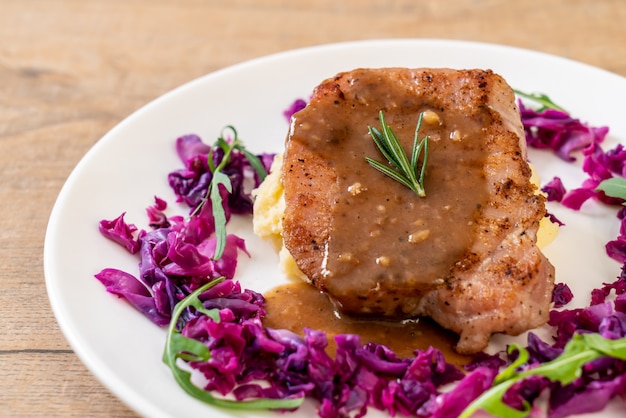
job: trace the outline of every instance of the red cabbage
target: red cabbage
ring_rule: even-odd
[[[534,412],[550,418],[558,418],[577,414],[598,412],[604,409],[608,401],[617,396],[626,397],[626,361],[608,357],[602,357],[590,362],[583,367],[581,376],[569,385],[562,385],[558,382],[551,382],[541,377],[525,379],[512,386],[503,397],[503,402],[514,408],[522,410],[524,405],[539,407],[538,399],[547,398],[547,404],[543,410]],[[573,333],[597,333],[605,338],[617,339],[626,337],[626,284],[624,272],[616,281],[593,291],[593,303],[590,307],[559,311],[551,310],[549,324],[556,327],[556,336],[552,344],[543,341],[532,332],[528,334],[527,349],[529,358],[524,368],[530,368],[555,359],[561,354],[565,345],[572,337]],[[479,388],[480,382],[473,386],[465,381],[472,378],[482,382],[486,370],[496,374],[501,367],[498,363],[490,364],[491,360],[505,357],[508,365],[516,359],[516,352],[509,354],[504,351],[482,360],[486,366],[478,366],[460,382],[459,386],[469,391]],[[608,296],[614,292],[616,296],[614,302],[608,301]],[[445,405],[452,400],[449,393],[443,400]],[[466,396],[473,399],[481,393]],[[450,393],[455,394],[456,389]]]
[[[618,296],[626,293],[626,264],[624,264],[620,276],[614,282],[610,283],[604,283],[602,287],[593,290],[591,294],[591,305],[594,305],[606,302],[609,295],[613,292]],[[626,310],[617,309],[621,312],[626,312]]]
[[[547,196],[547,201],[554,201],[561,202],[566,192],[566,190],[563,184],[561,179],[558,177],[554,177],[551,181],[547,182],[541,189]]]
[[[116,276],[106,269],[96,276],[106,287],[108,291],[123,296],[136,306],[132,299],[141,296],[146,296],[147,290],[154,300],[156,312],[139,309],[158,325],[164,325],[162,318],[169,319],[176,303],[200,286],[213,278],[225,276],[231,280],[234,275],[239,251],[246,251],[242,239],[231,234],[227,236],[226,246],[223,257],[216,261],[210,259],[215,243],[215,237],[208,237],[210,222],[202,222],[203,216],[198,215],[185,222],[178,221],[169,227],[156,229],[150,232],[140,231],[137,240],[140,246],[139,254],[139,278],[143,287],[134,286],[130,287],[126,284],[129,280],[126,274],[120,271]],[[203,210],[200,214],[208,214],[211,210]],[[120,293],[119,288],[129,289]]]
[[[534,405],[539,396],[548,388],[555,390],[551,385],[549,380],[541,376],[533,376],[514,384],[503,396],[502,401],[509,406],[518,410],[524,410],[524,404],[529,404]],[[539,408],[536,404],[534,409],[539,410]]]
[[[550,418],[561,418],[578,414],[598,412],[602,411],[610,400],[616,396],[624,397],[626,394],[626,374],[622,374],[612,377],[608,380],[590,382],[586,386],[578,387],[572,385],[559,391],[551,398],[550,405]]]
[[[626,208],[622,207],[618,212],[617,216],[620,220],[620,227],[618,236],[613,240],[609,241],[605,246],[607,254],[612,258],[622,263],[626,263]]]
[[[552,299],[555,308],[560,308],[564,306],[572,300],[573,294],[571,290],[567,284],[563,283],[556,283],[553,290]]]
[[[582,151],[584,157],[583,168],[588,177],[580,187],[566,191],[560,178],[556,177],[541,188],[551,201],[558,201],[570,208],[579,209],[586,200],[593,198],[608,204],[622,204],[621,200],[608,197],[595,189],[600,182],[615,175],[624,176],[626,172],[626,150],[620,145],[607,152],[603,151],[600,145],[609,129],[589,127],[565,113],[557,110],[532,111],[519,102],[529,147],[552,149],[564,161],[574,161],[573,152]],[[570,301],[573,295],[567,286],[557,284],[553,294],[556,309],[551,311],[549,324],[555,327],[555,334],[553,343],[544,342],[531,332],[528,336],[529,367],[552,360],[561,354],[562,349],[575,333],[593,332],[612,339],[626,337],[626,263],[620,276],[615,282],[592,291],[592,304],[586,308],[557,310]],[[625,397],[626,364],[622,361],[610,358],[601,358],[585,366],[582,376],[571,384],[565,386],[542,379],[526,379],[512,387],[502,400],[516,409],[525,404],[532,405],[547,389],[548,405],[545,415],[552,418],[601,411],[609,400],[616,396]],[[481,394],[480,386],[485,373],[496,373],[502,365],[501,361],[504,356],[508,365],[515,359],[503,352],[491,356],[481,355],[467,367],[471,371],[451,393],[442,398],[444,406],[452,402],[451,409],[458,407],[450,397],[458,390],[466,389],[472,394],[467,396],[470,400]],[[626,261],[626,225],[622,224],[619,237],[607,245],[607,252],[614,258],[622,262]],[[613,291],[616,295],[612,302],[607,298]],[[620,219],[624,220],[623,209],[620,213]],[[469,379],[478,380],[473,385]],[[454,410],[460,412],[462,408]]]
[[[580,187],[573,189],[566,193],[560,202],[566,207],[577,210],[581,207],[584,202],[591,198],[595,198],[600,201],[607,204],[621,204],[623,200],[616,198],[606,196],[604,192],[595,190],[602,181],[612,177],[615,174],[622,176],[626,165],[626,155],[621,144],[620,144],[606,153],[598,143],[593,143],[583,150],[584,159],[583,162],[583,171],[589,176]]]
[[[598,333],[607,339],[626,338],[626,285],[625,265],[617,280],[592,291],[592,303],[589,307],[558,311],[551,310],[549,324],[556,327],[556,337],[553,345],[543,342],[530,333],[528,350],[531,354],[531,361],[539,363],[552,360],[559,355],[560,351],[571,338],[574,333]],[[582,376],[567,387],[552,383],[550,389],[548,416],[552,418],[601,411],[612,397],[626,395],[626,362],[608,357],[598,359],[584,366]],[[613,291],[616,295],[613,302],[607,299]]]
[[[165,316],[160,313],[156,306],[155,300],[144,284],[128,273],[116,269],[106,268],[95,276],[106,288],[109,292],[124,298],[134,307],[159,326],[164,326],[169,324],[170,316]]]
[[[136,253],[139,248],[139,242],[134,238],[133,234],[137,231],[137,227],[133,224],[126,223],[124,219],[125,213],[123,213],[113,220],[102,220],[99,224],[99,230],[102,235],[110,239],[124,247],[132,254]]]
[[[283,114],[287,121],[289,122],[292,116],[297,112],[301,110],[305,107],[306,107],[307,103],[304,99],[298,98],[283,112]]]
[[[375,343],[362,344],[359,336],[347,334],[335,337],[337,350],[333,359],[326,351],[328,341],[324,332],[306,329],[304,338],[286,330],[264,329],[260,323],[264,313],[262,296],[247,290],[243,292],[236,281],[224,281],[202,294],[200,298],[207,309],[219,308],[219,322],[207,316],[190,313],[181,332],[184,336],[201,341],[210,349],[211,357],[208,361],[190,363],[206,380],[205,389],[223,394],[232,393],[237,399],[264,398],[281,398],[306,395],[319,401],[318,414],[324,418],[355,416],[363,416],[370,407],[406,415],[429,416],[439,407],[437,401],[442,386],[460,379],[464,374],[446,362],[439,350],[416,351],[415,357],[401,360],[387,347]]]
[[[218,260],[212,260],[216,243],[215,228],[210,200],[205,201],[197,214],[186,219],[179,216],[167,217],[164,212],[167,207],[166,201],[156,196],[154,204],[146,209],[151,231],[140,230],[134,225],[126,222],[123,214],[112,220],[102,220],[98,226],[102,234],[125,248],[132,254],[137,254],[139,259],[139,275],[137,279],[127,273],[107,268],[95,276],[105,285],[108,291],[126,299],[153,322],[162,326],[168,323],[174,306],[191,292],[216,277],[224,276],[230,280],[234,277],[239,251],[247,253],[243,239],[231,234],[226,237],[226,246],[222,257]],[[192,205],[198,205],[206,194],[206,188],[211,175],[206,160],[211,148],[194,135],[177,138],[176,149],[186,167],[170,174],[170,183],[178,199]],[[238,151],[234,151],[224,171],[233,183],[233,194],[221,189],[227,220],[231,213],[248,212],[252,210],[250,192],[243,184],[245,179],[254,178],[252,186],[258,185],[260,181],[243,155]],[[224,153],[217,146],[211,154],[217,164]],[[269,167],[272,159],[270,153],[260,157],[263,164]],[[193,211],[197,206],[190,206]]]
[[[204,292],[200,298],[205,308],[219,310],[219,322],[190,308],[183,315],[182,335],[204,342],[212,354],[208,361],[189,363],[206,381],[205,390],[234,395],[237,399],[309,397],[317,400],[319,417],[361,417],[372,407],[389,413],[422,417],[454,417],[491,386],[498,371],[516,358],[505,351],[493,355],[480,354],[468,365],[466,375],[445,361],[443,354],[434,348],[415,352],[411,358],[399,358],[386,346],[374,343],[362,344],[357,335],[340,335],[335,338],[337,349],[332,358],[326,351],[328,341],[324,332],[306,329],[304,338],[287,330],[265,329],[261,322],[265,314],[263,296],[251,290],[242,290],[238,282],[227,279]],[[114,269],[105,269],[96,275],[109,291],[123,298],[158,325],[168,324],[175,305],[190,293],[213,278],[224,275],[229,279],[234,277],[238,253],[246,251],[243,240],[229,234],[223,259],[212,261],[215,228],[211,213],[210,201],[205,202],[200,211],[189,219],[165,216],[166,201],[155,197],[155,204],[147,209],[151,231],[139,230],[124,220],[124,214],[113,220],[100,222],[101,233],[139,257],[139,277]],[[574,152],[582,150],[585,157],[583,167],[589,178],[580,188],[566,192],[558,176],[543,187],[549,199],[577,208],[591,196],[611,204],[617,202],[595,192],[598,180],[625,173],[626,151],[620,146],[606,153],[599,147],[608,129],[590,127],[560,111],[536,112],[520,105],[529,146],[553,149],[563,160],[572,161]],[[539,378],[528,379],[514,385],[503,400],[513,408],[532,403],[548,391],[548,417],[561,417],[577,413],[599,411],[615,396],[626,396],[626,364],[618,360],[603,357],[585,366],[582,376],[570,385],[564,386]],[[592,292],[592,305],[583,309],[551,310],[549,324],[555,327],[554,342],[544,342],[531,332],[528,336],[529,367],[555,359],[575,332],[596,332],[608,338],[623,338],[626,333],[626,263],[618,280]],[[193,212],[204,199],[211,176],[207,161],[208,154],[217,162],[224,156],[220,148],[212,149],[193,134],[176,140],[176,149],[185,167],[169,174],[168,180],[179,202],[185,202]],[[222,194],[226,215],[252,213],[248,183],[255,187],[260,181],[243,155],[236,151],[225,171],[233,185],[233,194]],[[608,245],[606,250],[626,259],[626,227],[623,223],[619,238]],[[561,308],[572,299],[568,286],[558,283],[552,296],[556,308]],[[307,103],[297,100],[284,114],[289,118]],[[258,156],[268,170],[273,158],[273,154]],[[443,392],[443,386],[457,381],[451,390]]]
[[[176,150],[185,167],[172,172],[168,176],[168,180],[177,197],[177,201],[184,202],[193,210],[201,203],[206,196],[208,187],[212,179],[212,175],[207,160],[211,147],[203,143],[197,135],[187,135],[176,139]],[[230,179],[233,191],[223,196],[228,203],[225,207],[226,213],[251,214],[253,204],[250,191],[259,185],[261,181],[245,156],[239,150],[233,150],[228,165],[222,170]],[[257,156],[268,172],[275,155],[265,153]],[[222,149],[214,146],[212,150],[213,162],[216,167],[224,154]],[[250,185],[245,181],[251,180]]]
[[[555,359],[562,353],[563,349],[552,345],[542,340],[534,333],[530,332],[527,338],[527,349],[529,353],[529,359],[530,363],[541,363],[550,361]]]
[[[578,211],[587,200],[594,199],[609,205],[623,205],[623,199],[608,196],[598,188],[601,182],[615,176],[626,177],[626,150],[621,143],[605,152],[601,146],[608,132],[608,127],[591,127],[571,117],[563,111],[550,109],[538,111],[525,107],[520,99],[519,106],[528,145],[537,148],[547,148],[552,150],[561,158],[566,161],[572,161],[576,159],[571,154],[576,151],[582,151],[583,157],[583,171],[588,175],[580,186],[567,191],[559,177],[555,177],[543,186],[542,191],[546,192],[548,201],[557,201],[566,207]],[[624,217],[624,210],[620,210],[617,215],[621,220],[620,232],[616,239],[609,241],[606,245],[606,251],[609,256],[621,263],[626,262],[626,227]],[[549,215],[552,219],[562,225],[553,215]]]
[[[457,380],[463,376],[461,372],[446,362],[442,354],[434,349],[417,352],[413,359],[401,359],[385,346],[371,343],[363,345],[359,336],[347,334],[336,336],[337,351],[332,359],[326,351],[328,342],[324,332],[306,329],[304,338],[285,330],[263,329],[260,320],[264,313],[259,294],[257,299],[241,298],[240,288],[231,281],[219,285],[220,289],[211,290],[211,298],[205,292],[202,297],[205,308],[220,308],[219,323],[204,314],[189,318],[182,331],[183,335],[203,342],[211,351],[211,359],[205,362],[196,362],[189,364],[206,378],[205,389],[225,394],[232,393],[239,399],[288,397],[306,395],[319,401],[318,415],[326,418],[364,415],[370,406],[396,414],[430,416],[438,407],[437,400],[441,386]]]
[[[149,221],[149,226],[152,228],[166,228],[171,225],[170,221],[164,212],[167,207],[167,202],[159,197],[155,196],[155,204],[151,206],[146,209]]]
[[[444,394],[437,399],[438,407],[433,411],[432,418],[456,418],[470,403],[481,395],[485,391],[491,387],[499,370],[488,367],[479,367],[462,379],[451,391]]]
[[[526,135],[526,139],[529,146],[541,149],[551,149],[562,159],[566,161],[574,161],[573,152],[581,150],[589,146],[603,141],[608,131],[608,127],[591,127],[561,110],[547,109],[539,112],[527,107],[519,99],[518,104]]]
[[[595,198],[608,203],[615,203],[614,199],[605,197],[604,193],[595,191],[600,182],[605,179],[612,177],[614,173],[623,176],[626,172],[626,152],[621,145],[605,153],[600,145],[604,140],[608,132],[608,127],[592,127],[570,116],[567,112],[549,108],[541,111],[537,111],[523,105],[523,101],[519,99],[518,104],[528,146],[540,149],[550,149],[559,157],[565,161],[571,162],[576,160],[572,154],[577,151],[582,151],[584,157],[583,169],[589,176],[580,187],[571,190],[567,193],[560,179],[556,177],[541,189],[547,193],[549,201],[559,201],[567,207],[578,210],[587,199]]]

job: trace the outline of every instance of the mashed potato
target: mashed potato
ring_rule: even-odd
[[[559,231],[559,225],[551,221],[549,217],[545,217],[541,219],[539,228],[537,232],[537,245],[540,249],[544,249],[548,245],[555,239]],[[532,171],[532,175],[530,181],[538,187],[536,193],[541,194],[540,185],[541,184],[540,179],[533,165],[529,164]]]
[[[279,255],[280,268],[289,277],[309,281],[307,277],[299,270],[293,258],[284,245],[282,235],[282,219],[285,208],[285,204],[281,179],[282,154],[278,154],[275,158],[269,174],[259,188],[254,191],[255,198],[253,223],[254,233],[263,239],[270,241]],[[537,245],[541,250],[551,243],[557,235],[559,230],[559,225],[551,221],[547,216],[541,219],[537,235]],[[540,180],[531,164],[532,173],[531,182],[538,186],[537,193],[542,193],[539,189]]]
[[[270,241],[279,255],[279,261],[281,270],[290,278],[298,278],[309,282],[307,277],[299,270],[294,259],[284,245],[282,234],[283,230],[282,225],[282,218],[285,210],[284,191],[281,178],[282,154],[278,154],[275,158],[271,167],[270,172],[264,181],[254,192],[255,197],[253,223],[254,233],[263,239]]]

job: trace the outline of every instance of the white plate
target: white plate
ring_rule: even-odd
[[[453,41],[408,39],[337,44],[291,51],[258,59],[221,70],[190,82],[155,100],[131,115],[108,133],[88,152],[69,177],[59,196],[50,218],[45,241],[44,264],[47,288],[52,307],[62,330],[75,352],[93,373],[116,395],[139,413],[151,417],[209,416],[214,417],[246,416],[274,416],[268,413],[215,410],[186,395],[177,385],[161,359],[165,333],[124,302],[108,293],[93,276],[103,268],[111,266],[135,273],[138,261],[99,234],[97,224],[103,218],[111,219],[126,211],[126,219],[142,228],[147,228],[144,208],[152,204],[154,194],[174,202],[165,176],[180,165],[174,150],[175,137],[194,132],[211,143],[226,124],[234,125],[250,149],[256,152],[281,150],[288,126],[281,112],[297,97],[308,97],[314,85],[338,72],[355,68],[393,66],[416,67],[489,68],[502,75],[517,89],[546,93],[572,113],[593,124],[610,126],[610,142],[626,142],[626,118],[623,113],[623,99],[626,95],[626,79],[590,66],[545,54],[501,46]],[[591,203],[578,214],[552,205],[550,209],[568,224],[546,252],[556,267],[557,281],[568,282],[577,295],[576,306],[586,305],[590,289],[617,277],[620,266],[605,255],[603,244],[617,235],[618,224],[613,211]],[[277,265],[277,258],[269,246],[253,236],[249,221],[234,223],[235,232],[245,237],[253,257],[241,263],[237,276],[243,285],[258,291],[265,291],[282,281]],[[530,157],[545,181],[559,174],[568,188],[578,186],[584,177],[578,166],[563,163],[547,152],[531,152]],[[315,412],[311,403],[292,416],[311,416]],[[505,340],[496,337],[494,344],[501,345]]]

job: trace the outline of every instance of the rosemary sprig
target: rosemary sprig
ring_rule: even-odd
[[[550,109],[566,112],[567,111],[552,101],[546,94],[532,93],[526,93],[518,90],[514,90],[514,93],[519,96],[524,98],[529,99],[539,104],[541,106],[535,111],[540,112],[545,110]]]
[[[364,159],[374,168],[412,190],[421,197],[425,197],[424,178],[429,149],[429,135],[419,140],[419,133],[423,118],[423,111],[419,116],[415,132],[411,156],[410,161],[396,135],[390,126],[386,124],[382,110],[379,114],[382,132],[374,127],[368,127],[369,133],[380,151],[392,167],[368,157]],[[423,157],[421,163],[418,168],[419,158],[423,152]]]
[[[232,184],[229,177],[223,171],[229,162],[232,152],[236,150],[242,153],[248,161],[259,177],[262,181],[266,177],[267,173],[262,163],[257,156],[248,151],[244,146],[236,130],[233,126],[230,125],[225,127],[211,149],[207,158],[210,171],[212,172],[212,178],[207,190],[207,194],[193,211],[191,216],[198,214],[203,205],[210,199],[212,206],[212,213],[215,225],[216,243],[215,253],[212,259],[216,260],[220,259],[225,248],[227,232],[226,233],[226,226],[227,221],[219,188],[220,184],[230,193],[232,193]],[[220,147],[224,153],[222,158],[216,166],[213,160],[214,149]],[[224,132],[229,129],[233,134],[233,138],[230,142],[224,139]]]

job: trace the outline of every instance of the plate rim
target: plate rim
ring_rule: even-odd
[[[112,127],[92,145],[80,159],[63,183],[50,213],[44,236],[43,261],[44,278],[49,302],[56,320],[66,340],[85,366],[110,392],[136,412],[156,416],[161,414],[146,399],[130,396],[134,392],[125,383],[109,373],[102,370],[90,352],[80,342],[81,338],[74,333],[73,326],[65,315],[56,295],[54,286],[55,278],[51,277],[52,261],[51,247],[55,233],[55,221],[60,215],[60,204],[71,190],[72,183],[93,155],[97,154],[101,147],[138,117],[172,98],[211,80],[245,68],[299,56],[337,51],[344,49],[381,47],[391,45],[406,47],[419,47],[423,45],[438,45],[450,47],[468,47],[496,51],[504,51],[532,55],[551,60],[558,60],[569,66],[577,66],[583,70],[602,73],[608,77],[615,77],[622,82],[626,81],[625,77],[602,68],[568,58],[530,49],[494,43],[436,38],[391,38],[348,41],[313,45],[272,53],[227,66],[197,77],[167,91],[136,109]]]

